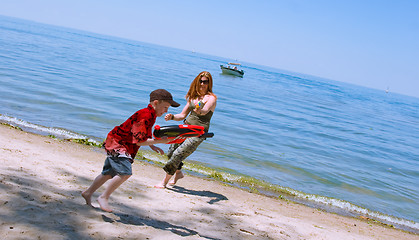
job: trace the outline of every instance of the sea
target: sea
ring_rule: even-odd
[[[206,140],[185,162],[185,172],[221,181],[272,197],[291,200],[322,210],[350,216],[366,218],[419,234],[419,98],[393,93],[384,89],[373,89],[241,61],[245,73],[243,78],[221,74],[220,65],[237,60],[178,49],[19,19],[0,16],[0,121],[36,133],[62,139],[82,139],[100,144],[114,126],[119,125],[136,111],[147,106],[150,92],[158,88],[166,88],[182,106],[169,109],[169,113],[179,113],[185,104],[185,96],[191,82],[201,71],[210,71],[214,81],[213,90],[218,99],[210,130],[215,136]],[[162,165],[167,159],[154,153],[147,147],[142,147],[138,160]],[[158,119],[156,125],[164,126],[182,123]],[[169,145],[160,145],[166,152]]]

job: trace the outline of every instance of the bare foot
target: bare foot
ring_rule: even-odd
[[[82,192],[81,196],[82,194],[82,196],[85,200],[87,205],[92,206],[91,201],[91,195],[87,194],[85,190],[84,192]]]
[[[112,212],[112,210],[108,204],[108,199],[107,199],[103,197],[99,196],[97,200],[100,206],[100,208],[104,211],[108,212]]]
[[[156,188],[162,189],[166,188],[166,185],[162,184],[164,183],[160,183],[154,186]]]
[[[166,174],[165,178],[162,181],[162,182],[154,186],[155,188],[159,188],[162,189],[166,188],[166,186],[168,182],[172,176],[173,175]]]
[[[175,185],[179,179],[185,178],[184,177],[184,176],[182,172],[183,171],[177,171],[175,175],[173,180],[172,180],[167,184],[171,185]]]

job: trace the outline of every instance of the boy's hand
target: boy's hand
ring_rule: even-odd
[[[164,153],[164,151],[160,148],[153,145],[149,145],[150,148],[154,151],[158,153],[163,155]]]

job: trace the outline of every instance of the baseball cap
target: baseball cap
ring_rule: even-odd
[[[150,94],[150,102],[156,100],[162,100],[166,101],[170,103],[172,107],[179,107],[180,105],[180,104],[173,100],[171,93],[164,89],[159,89],[152,91]]]

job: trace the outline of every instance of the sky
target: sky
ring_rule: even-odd
[[[0,15],[7,16],[129,39],[237,60],[354,84],[394,92],[419,98],[419,1],[415,0],[225,0],[146,0],[0,0]]]

